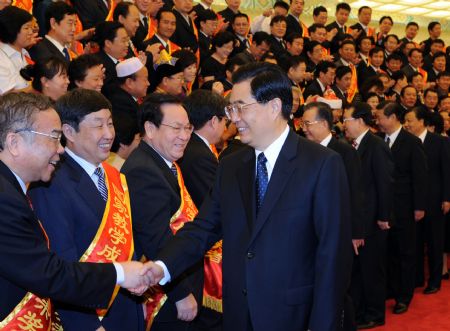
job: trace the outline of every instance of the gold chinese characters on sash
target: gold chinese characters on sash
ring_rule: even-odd
[[[218,241],[205,256],[205,264],[204,268],[205,276],[205,280],[203,292],[203,305],[209,308],[222,312],[222,241]],[[185,185],[180,168],[175,162],[174,164],[177,169],[177,174],[180,191],[181,201],[180,206],[170,220],[170,227],[173,234],[183,227],[185,223],[193,221],[198,211]],[[147,326],[146,331],[150,330],[155,317],[167,299],[167,295],[164,292],[162,287],[158,285],[148,290],[145,295],[147,299],[146,308],[147,313],[146,322]]]
[[[128,187],[124,175],[119,173],[116,169],[103,161],[102,165],[105,171],[105,179],[108,190],[108,197],[102,221],[98,230],[91,244],[80,259],[80,262],[85,262],[108,263],[130,261],[133,255],[134,249],[132,230],[131,212]],[[116,285],[108,307],[110,307],[116,296],[120,287]],[[101,317],[106,314],[107,309],[99,309],[96,313]]]

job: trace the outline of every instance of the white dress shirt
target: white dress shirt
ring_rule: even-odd
[[[323,139],[320,143],[320,145],[325,146],[323,147],[327,147],[330,142],[332,138],[332,134],[330,132],[329,135]]]
[[[28,65],[25,56],[29,56],[28,52],[24,49],[22,49],[22,52],[19,52],[8,44],[0,43],[0,95],[14,89],[22,89],[28,87],[29,83],[20,75],[20,70]]]
[[[389,148],[390,147],[394,144],[394,143],[397,138],[399,133],[402,128],[400,125],[399,128],[390,135],[387,135],[386,133],[385,140],[386,142],[388,137],[390,140]]]

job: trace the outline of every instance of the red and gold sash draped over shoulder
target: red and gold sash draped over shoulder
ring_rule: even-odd
[[[134,252],[134,245],[132,231],[132,227],[131,212],[128,187],[124,175],[119,173],[116,169],[103,161],[102,165],[105,171],[105,179],[108,190],[108,197],[103,217],[99,228],[92,242],[80,259],[80,262],[87,262],[106,263],[130,261]],[[108,307],[112,304],[118,292],[120,287],[116,285]],[[97,310],[97,314],[101,317],[107,313],[107,309]]]

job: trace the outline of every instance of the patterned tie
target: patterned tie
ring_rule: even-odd
[[[108,192],[105,181],[105,176],[102,168],[101,167],[97,167],[94,173],[98,178],[98,189],[104,201],[107,201],[108,196]]]
[[[65,57],[67,61],[70,61],[70,56],[69,52],[67,48],[64,48],[63,51]]]
[[[177,168],[176,167],[174,163],[172,163],[171,170],[175,177],[178,178]]]
[[[356,149],[357,149],[358,145],[358,144],[355,139],[352,143],[352,147]]]
[[[267,170],[266,165],[267,160],[264,154],[265,153],[260,153],[257,158],[257,162],[256,187],[256,212],[258,213],[259,210],[261,206],[267,189],[268,183],[268,174]]]

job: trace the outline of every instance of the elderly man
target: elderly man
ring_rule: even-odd
[[[40,95],[22,94],[9,94],[0,98],[0,180],[1,184],[0,195],[0,273],[0,290],[2,294],[0,301],[0,328],[19,329],[19,325],[42,325],[42,329],[50,329],[55,321],[49,312],[51,302],[47,298],[91,309],[107,308],[116,290],[116,285],[132,288],[142,286],[144,280],[140,275],[146,271],[136,262],[104,263],[100,264],[71,262],[61,258],[48,249],[53,246],[42,225],[34,214],[31,200],[26,196],[29,182],[49,180],[59,160],[63,150],[60,144],[61,133],[61,122],[49,99]]]

